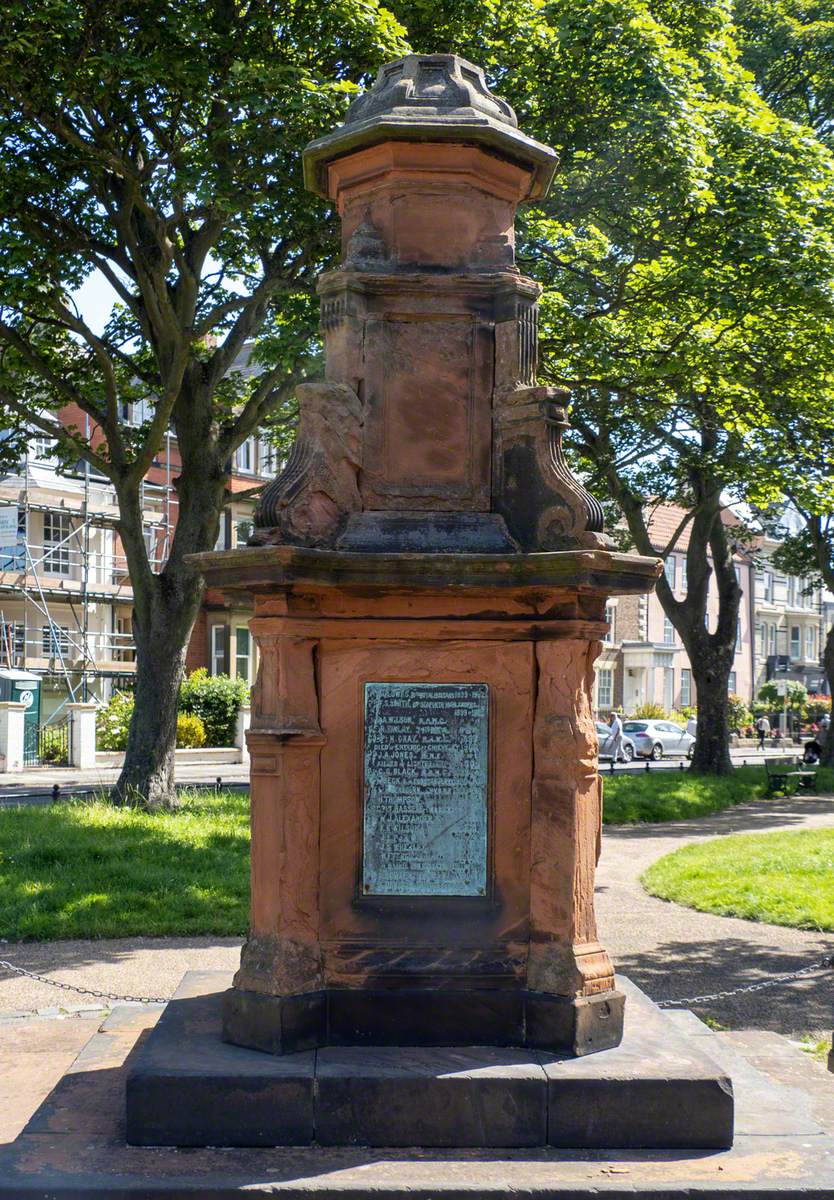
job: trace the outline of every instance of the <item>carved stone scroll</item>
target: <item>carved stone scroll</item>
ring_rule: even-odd
[[[497,397],[494,412],[494,462],[493,509],[503,515],[511,534],[525,551],[537,551],[604,547],[609,544],[603,533],[603,511],[601,506],[573,475],[566,461],[562,445],[563,431],[569,427],[566,411],[567,393],[548,387],[533,386],[514,390]]]
[[[361,465],[362,404],[353,389],[342,383],[318,381],[301,384],[297,390],[300,411],[298,434],[284,470],[264,491],[255,518],[254,544],[292,543],[313,546],[331,546],[340,531],[348,514],[362,508],[356,478]]]

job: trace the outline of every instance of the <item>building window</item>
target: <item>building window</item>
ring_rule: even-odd
[[[247,684],[251,683],[251,636],[248,627],[235,627],[235,671],[237,679],[243,679]]]
[[[250,474],[254,472],[255,439],[251,437],[245,440],[234,452],[234,465],[235,469],[241,472]]]
[[[807,626],[805,633],[805,658],[810,661],[814,661],[816,657],[816,628],[813,626]]]
[[[737,676],[735,671],[731,671],[728,676],[728,694],[735,694],[737,685]]]
[[[259,474],[270,479],[278,473],[279,460],[278,449],[272,443],[264,441],[259,441]]]
[[[670,553],[665,560],[664,569],[665,575],[670,587],[674,590],[676,583],[676,556]]]
[[[675,645],[675,630],[671,621],[668,616],[664,616],[664,624],[663,643],[666,645]]]
[[[769,628],[769,655],[776,655],[777,635],[776,624],[771,624]]]
[[[740,565],[734,563],[734,572],[736,581],[740,586],[742,583],[742,574]]]
[[[605,622],[609,625],[609,629],[602,639],[605,644],[612,644],[615,642],[616,624],[616,607],[613,605],[606,605],[605,610]]]
[[[787,601],[790,606],[794,606],[796,603],[797,591],[797,582],[796,578],[792,576],[788,576],[787,583]]]
[[[70,648],[69,627],[60,626],[53,622],[42,627],[42,652],[45,657],[62,657],[68,654]]]
[[[691,670],[688,668],[682,668],[680,682],[680,703],[682,707],[687,707],[691,706]]]
[[[792,626],[790,632],[790,657],[797,660],[801,654],[801,643],[800,628],[796,626]]]
[[[68,515],[61,512],[45,512],[43,518],[43,568],[46,573],[68,576],[70,572],[70,551],[68,539],[71,533],[71,523]]]
[[[226,625],[212,625],[211,630],[211,662],[210,667],[212,675],[225,674],[227,669],[226,658]]]
[[[741,621],[740,617],[737,617],[735,644],[735,653],[739,654],[741,651],[742,636]]]
[[[687,557],[683,556],[681,559],[681,568],[680,587],[683,592],[686,593],[688,589]]]
[[[611,669],[601,668],[597,671],[597,707],[598,711],[603,711],[611,708],[613,700],[613,673]]]
[[[246,545],[253,531],[254,526],[251,520],[247,519],[240,519],[235,522],[235,544],[239,547]]]
[[[766,626],[762,623],[758,623],[756,626],[756,638],[757,654],[760,656],[764,656],[766,649],[765,642]]]
[[[772,572],[765,571],[763,574],[763,584],[764,600],[772,603],[774,594],[774,577]]]

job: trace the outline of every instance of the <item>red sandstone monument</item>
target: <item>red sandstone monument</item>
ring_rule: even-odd
[[[284,472],[264,490],[250,547],[194,557],[212,587],[252,596],[260,660],[251,725],[251,928],[232,987],[221,996],[208,980],[189,976],[138,1058],[127,1084],[127,1139],[140,1144],[210,1145],[343,1144],[450,1146],[726,1146],[732,1139],[732,1091],[725,1075],[690,1051],[654,1006],[626,983],[619,985],[594,923],[594,875],[600,847],[602,792],[590,698],[608,596],[650,591],[661,563],[614,551],[602,529],[602,509],[568,470],[562,451],[567,395],[537,383],[537,285],[518,271],[514,258],[515,208],[545,195],[557,162],[554,152],[520,133],[512,109],[489,92],[481,69],[451,55],[411,55],[382,67],[374,86],[352,104],[343,127],[307,146],[306,184],[332,201],[342,221],[343,262],[319,281],[326,378],[299,387],[299,433]]]
[[[382,68],[374,87],[354,102],[342,127],[305,150],[306,184],[333,202],[342,222],[343,262],[319,281],[327,376],[299,388],[300,430],[285,472],[264,491],[253,548],[199,560],[212,585],[252,592],[261,662],[249,741],[252,760],[252,928],[225,1012],[226,1039],[278,1052],[338,1041],[525,1044],[586,1054],[620,1041],[623,1000],[594,923],[593,884],[600,835],[601,793],[589,693],[609,595],[650,590],[660,569],[656,560],[614,553],[602,530],[602,509],[572,476],[561,453],[567,395],[536,383],[538,286],[514,266],[514,221],[517,204],[544,196],[556,166],[555,152],[523,135],[509,106],[489,93],[481,69],[450,55],[412,55]]]

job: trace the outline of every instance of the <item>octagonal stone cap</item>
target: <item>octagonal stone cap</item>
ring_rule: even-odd
[[[332,160],[387,140],[430,141],[452,141],[480,145],[529,169],[532,173],[527,201],[545,196],[559,161],[555,150],[519,132],[516,116],[509,104],[489,92],[482,69],[457,56],[448,54],[421,55],[411,54],[381,67],[373,86],[351,103],[344,124],[333,132],[311,142],[304,151],[304,185],[323,196],[328,197],[327,166]]]

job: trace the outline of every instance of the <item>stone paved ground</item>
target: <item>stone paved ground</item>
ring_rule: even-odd
[[[653,860],[685,843],[726,833],[834,826],[834,798],[797,797],[760,802],[696,821],[605,829],[597,892],[597,907],[602,941],[613,954],[617,966],[654,999],[688,997],[766,979],[776,973],[791,971],[825,953],[834,953],[834,936],[701,914],[648,896],[639,885],[639,875]],[[35,944],[0,944],[0,957],[64,981],[122,994],[169,996],[187,970],[236,968],[240,943],[237,939],[169,938]],[[757,1028],[792,1034],[814,1031],[829,1035],[834,1021],[834,977],[833,973],[725,1001],[695,1007],[697,1012],[732,1028]],[[91,999],[15,977],[0,967],[0,1012],[36,1010],[59,1005],[90,1005]]]

